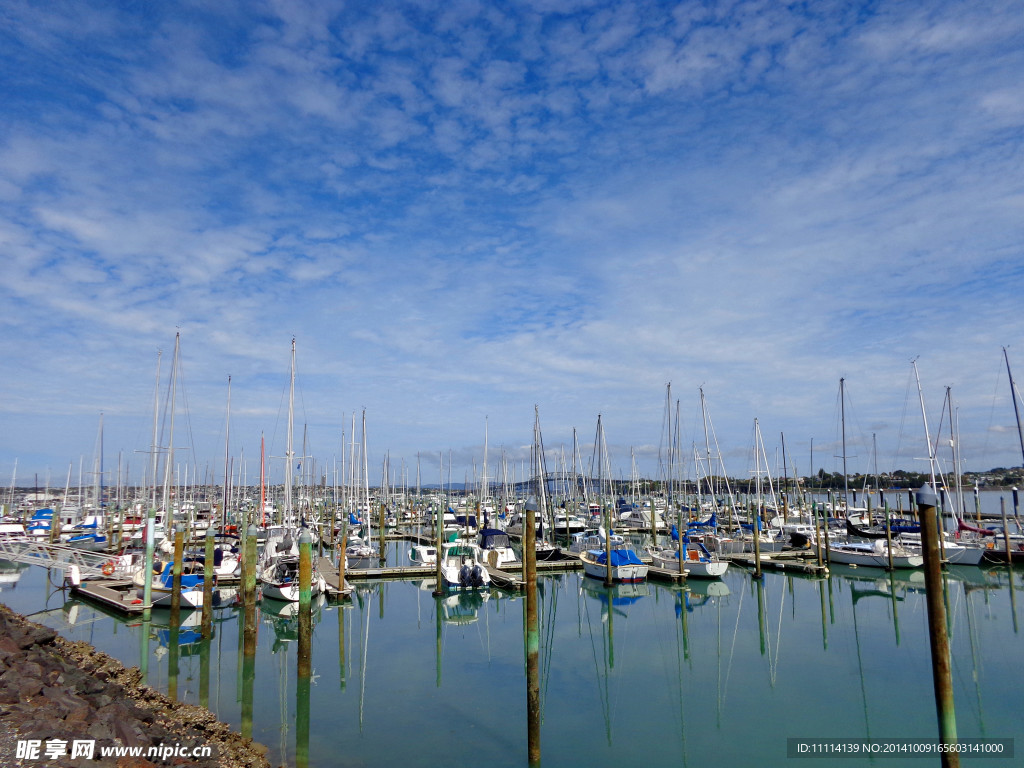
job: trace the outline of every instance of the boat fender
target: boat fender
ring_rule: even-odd
[[[81,582],[80,570],[78,565],[70,565],[65,574],[65,584],[72,587],[76,587],[80,586]]]
[[[104,576],[110,576],[114,573],[115,567],[114,561],[110,560],[103,564],[101,570]]]

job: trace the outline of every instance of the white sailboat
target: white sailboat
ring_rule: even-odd
[[[870,542],[830,542],[828,549],[828,558],[830,562],[842,564],[888,568],[890,560],[889,547],[886,541],[879,539]],[[905,548],[895,541],[891,547],[891,560],[893,568],[917,568],[923,566],[923,556]],[[818,549],[825,555],[825,545],[818,545]]]
[[[268,527],[263,550],[257,569],[257,577],[261,585],[262,596],[295,603],[300,599],[299,580],[299,537],[305,528],[300,528],[296,520],[292,504],[292,473],[294,426],[295,346],[294,337],[291,346],[290,380],[286,450],[285,455],[285,476],[283,525]],[[311,578],[311,595],[316,595],[326,591],[326,582],[313,563]]]
[[[723,577],[727,571],[729,563],[720,559],[716,553],[712,553],[702,542],[689,541],[684,533],[682,551],[684,560],[683,569],[687,577],[714,579]],[[678,573],[680,550],[676,549],[663,548],[650,550],[653,566]]]
[[[611,531],[609,527],[609,535],[604,536],[605,547],[600,549],[588,549],[579,553],[586,576],[604,580],[607,585],[611,583],[633,583],[645,581],[650,567],[641,560],[638,554],[625,543],[617,547],[612,547]],[[598,454],[598,464],[599,498],[604,498],[608,460],[601,416],[599,414],[597,424],[597,432],[595,440],[595,450]],[[606,504],[602,503],[605,527],[610,525],[609,512]]]

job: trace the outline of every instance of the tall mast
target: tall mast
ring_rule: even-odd
[[[788,471],[785,448],[784,433],[780,432],[780,436],[782,451],[783,477],[782,495],[783,509],[783,521],[788,515],[789,508],[788,493]]]
[[[151,448],[152,466],[151,474],[152,486],[152,509],[156,508],[157,481],[158,447],[158,413],[159,399],[160,367],[162,351],[158,350],[158,357],[156,371],[156,383],[154,391],[153,430],[153,435]]]
[[[483,460],[482,470],[481,493],[481,505],[482,507],[488,494],[487,459],[488,457],[488,419],[485,415],[485,436]]]
[[[759,520],[761,512],[761,506],[762,492],[760,462],[761,456],[759,422],[755,416],[754,423],[754,442],[755,464],[755,487],[756,509],[755,511],[756,521],[759,529]]]
[[[225,453],[224,476],[223,497],[222,518],[221,523],[223,528],[227,522],[227,510],[229,502],[229,458],[230,454],[229,449],[230,421],[231,383],[231,377],[229,374],[227,382],[227,411],[225,431]]]
[[[951,438],[950,442],[952,455],[956,500],[955,507],[959,507],[959,515],[963,518],[964,511],[962,487],[960,468],[958,419],[958,409],[955,417],[952,404],[951,387],[946,386]]]
[[[100,412],[99,427],[97,439],[97,455],[94,460],[95,462],[96,484],[96,506],[97,514],[102,515],[103,511],[103,502],[102,504],[104,486],[103,485],[103,413]]]
[[[348,498],[350,503],[358,515],[359,505],[357,487],[357,476],[358,478],[355,430],[355,414],[353,410],[351,417],[349,464],[349,491]]]
[[[1006,347],[1003,347],[1004,357],[1006,364],[1010,383],[1011,395],[1013,402],[1020,444],[1022,452],[1022,457],[1024,457],[1024,429],[1022,429],[1022,425],[1018,402],[1018,395],[1010,367]]]
[[[163,505],[165,516],[165,527],[170,519],[173,525],[173,518],[169,504],[171,478],[173,473],[174,461],[174,411],[176,391],[176,378],[177,374],[180,344],[180,330],[176,335],[170,383],[170,411],[169,438],[165,466],[163,486]],[[170,533],[170,528],[165,529]]]
[[[295,354],[296,344],[294,336],[291,343],[290,384],[289,389],[289,400],[287,424],[287,440],[285,460],[285,496],[284,521],[286,525],[293,523],[292,516],[292,465],[294,454],[293,444],[294,432],[294,396],[295,374]]]
[[[671,382],[666,384],[666,394],[663,429],[662,434],[666,442],[667,458],[665,462],[666,482],[666,514],[671,514],[674,471],[674,446],[671,401]],[[652,521],[655,513],[652,499],[651,506]]]
[[[362,412],[362,444],[361,448],[362,452],[365,500],[365,507],[367,511],[367,519],[366,524],[369,531],[371,518],[370,507],[368,469],[367,446],[366,418],[365,407]]]
[[[915,358],[912,362],[919,396],[919,400],[924,426],[928,455],[930,478],[933,489],[936,484],[934,455],[926,413],[923,393],[920,382],[919,374]]]
[[[849,495],[847,465],[846,436],[845,429],[845,393],[844,388],[845,378],[840,378],[841,418],[842,453],[844,484],[844,500],[845,514],[849,515]]]

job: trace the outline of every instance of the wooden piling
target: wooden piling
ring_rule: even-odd
[[[957,740],[949,642],[947,630],[946,614],[936,520],[937,497],[933,488],[926,483],[917,493],[917,504],[920,522],[925,576],[926,600],[932,661],[933,680],[938,722],[940,744],[944,747],[956,744]],[[943,750],[940,757],[943,768],[959,768],[959,753]]]
[[[250,525],[245,534],[243,564],[245,568],[242,586],[243,610],[243,653],[246,658],[254,658],[256,649],[256,587],[257,565],[257,531],[255,525]]]
[[[299,554],[299,616],[298,639],[298,662],[297,669],[300,680],[304,678],[308,679],[311,673],[311,626],[312,540],[309,531],[304,527],[298,538]]]
[[[524,522],[524,538],[523,559],[526,584],[526,633],[527,679],[528,745],[528,762],[530,766],[538,766],[540,762],[539,628],[539,616],[537,602],[537,581],[535,531],[535,523],[532,505],[528,502],[526,506],[526,518]]]
[[[821,544],[822,540],[822,533],[817,508],[817,502],[812,502],[812,514],[814,519],[815,531],[815,547],[817,563],[819,568],[823,567],[823,561]]]
[[[170,622],[173,627],[180,626],[180,611],[181,589],[182,563],[184,548],[184,532],[173,528],[174,534],[174,560],[172,568],[172,588],[170,612]]]
[[[760,533],[761,511],[759,507],[755,506],[753,524],[753,532],[754,554],[755,569],[752,578],[759,580],[763,578],[763,574],[761,565],[760,544]]]
[[[205,539],[204,562],[203,597],[202,614],[201,635],[204,640],[209,640],[212,635],[212,596],[214,576],[213,568],[215,541],[214,537],[215,529],[211,524],[207,529]]]
[[[1005,497],[1000,496],[1000,506],[1003,531],[1004,545],[1006,556],[1008,566],[1012,569],[1013,558],[1008,527],[1008,523],[1005,506]]]
[[[893,563],[892,544],[891,519],[889,512],[889,507],[887,501],[884,504],[885,523],[887,550],[887,558],[888,562],[887,569],[891,574],[894,569]]]
[[[152,585],[154,554],[154,546],[155,508],[148,508],[144,531],[145,545],[144,567],[143,614],[143,621],[148,622],[151,618],[152,596]]]

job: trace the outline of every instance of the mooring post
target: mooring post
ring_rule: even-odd
[[[916,494],[921,533],[925,575],[926,598],[935,700],[937,712],[940,743],[944,748],[941,754],[941,765],[945,768],[959,766],[959,754],[946,749],[946,745],[955,745],[957,741],[950,654],[940,557],[938,543],[938,534],[935,514],[938,501],[935,491],[929,484],[925,484]]]
[[[296,768],[306,768],[309,764],[310,709],[311,663],[311,637],[312,631],[311,618],[312,580],[312,539],[308,529],[303,528],[298,538],[299,552],[299,625],[296,696]]]
[[[178,531],[176,527],[172,529],[174,537],[174,560],[172,570],[172,588],[170,614],[170,622],[173,628],[179,626],[180,618],[181,584],[183,551],[184,547],[184,531]]]
[[[214,576],[213,567],[214,569],[215,531],[214,526],[210,525],[207,529],[205,537],[204,564],[203,595],[201,635],[204,640],[209,640],[212,635],[212,595]]]
[[[761,508],[755,504],[754,508],[753,525],[753,535],[754,553],[755,569],[752,578],[758,580],[763,579],[763,574],[761,566],[760,543]]]
[[[243,655],[247,658],[254,658],[256,649],[256,593],[257,551],[257,530],[255,525],[250,525],[245,534],[243,564],[245,566],[243,582],[243,613],[244,617],[243,640]]]
[[[445,584],[444,586],[442,567],[443,563],[442,550],[443,513],[442,505],[438,503],[435,518],[435,540],[436,544],[435,567],[436,584],[433,594],[434,597],[441,597],[444,593]],[[440,601],[437,602],[437,611],[440,612],[441,606]],[[444,508],[447,508],[447,496],[445,499]]]
[[[530,766],[536,766],[540,764],[539,626],[539,616],[537,602],[537,579],[534,512],[532,504],[528,501],[526,507],[526,518],[524,522],[524,537],[523,558],[526,587],[525,605],[526,613],[527,690],[528,730],[528,762]]]
[[[816,501],[812,501],[812,514],[814,519],[815,531],[815,539],[814,544],[816,553],[817,563],[819,569],[823,568],[822,541],[822,534]]]
[[[379,547],[379,565],[383,568],[386,562],[386,504],[382,501],[380,511],[380,524]]]
[[[1000,499],[1000,505],[1002,522],[1005,553],[1008,566],[1012,568],[1012,552],[1008,527],[1008,523],[1005,506],[1005,498],[1001,496]]]
[[[339,594],[339,600],[344,597],[346,563],[347,533],[347,518],[342,524],[340,535],[339,553],[338,562],[338,578],[337,587]]]
[[[312,562],[312,539],[308,530],[303,528],[298,538],[299,554],[299,625],[298,654],[298,674],[300,679],[304,677],[308,678],[311,672],[311,634]]]
[[[830,508],[834,510],[834,505],[832,501],[832,495],[830,491],[829,496],[829,504],[823,511],[823,516],[825,551],[825,560],[826,566],[831,566],[830,553],[829,516],[829,510]]]
[[[887,562],[888,560],[887,570],[891,573],[894,569],[892,548],[893,544],[892,540],[891,523],[888,502],[884,502],[884,506],[887,553]]]
[[[152,593],[152,584],[154,557],[155,513],[155,509],[150,507],[147,512],[146,522],[144,530],[145,546],[144,569],[143,614],[143,622],[151,621]]]

